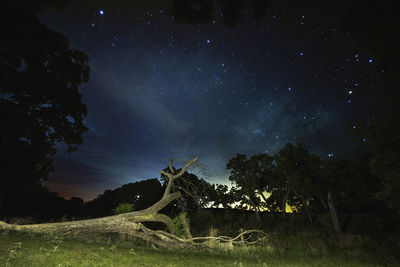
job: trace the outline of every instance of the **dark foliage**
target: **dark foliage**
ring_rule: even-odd
[[[84,53],[70,48],[68,39],[63,35],[52,30],[40,22],[36,14],[49,4],[53,6],[62,6],[66,1],[5,1],[0,23],[1,31],[3,37],[0,46],[0,156],[1,167],[0,194],[1,201],[0,214],[9,214],[20,213],[28,203],[33,201],[40,190],[40,182],[47,179],[49,174],[53,169],[53,162],[57,143],[65,143],[69,151],[75,150],[82,142],[82,133],[87,130],[84,121],[86,114],[86,107],[81,100],[81,95],[78,90],[79,85],[88,81],[89,69],[87,64],[88,58]]]
[[[214,191],[213,186],[203,179],[197,177],[194,173],[185,172],[179,179],[175,180],[172,192],[180,191],[182,193],[182,197],[175,201],[171,202],[166,208],[171,215],[172,216],[176,216],[180,211],[184,211],[189,213],[190,215],[194,213],[198,208],[202,208],[209,204]],[[168,178],[164,175],[162,173],[160,178],[164,187],[168,184]],[[174,173],[179,173],[181,169],[176,170],[173,166]],[[165,172],[170,173],[169,167],[164,169]]]
[[[107,190],[92,201],[87,202],[85,206],[85,214],[89,217],[99,217],[112,215],[115,208],[122,203],[129,203],[133,204],[135,210],[141,210],[150,206],[159,200],[162,196],[164,190],[163,189],[160,182],[156,179],[151,179],[127,184],[113,190]]]

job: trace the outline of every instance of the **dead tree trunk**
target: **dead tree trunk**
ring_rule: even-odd
[[[100,218],[56,223],[48,223],[28,225],[12,225],[0,221],[0,229],[33,232],[37,233],[86,237],[95,234],[113,232],[124,234],[130,236],[139,238],[157,246],[169,248],[204,247],[208,240],[213,239],[222,243],[235,243],[239,237],[234,238],[220,237],[199,237],[182,239],[174,235],[175,231],[175,226],[171,218],[166,215],[157,213],[174,200],[181,197],[181,193],[177,192],[171,193],[174,180],[182,176],[185,172],[198,158],[195,158],[187,163],[177,175],[172,167],[172,162],[170,159],[169,168],[171,172],[158,171],[168,177],[168,183],[162,198],[157,202],[151,206],[143,210]],[[140,223],[149,221],[162,222],[167,226],[169,232],[151,230]],[[256,234],[264,235],[262,231],[256,230],[246,231],[245,234],[250,236]],[[249,241],[248,244],[254,243],[254,241]],[[245,236],[243,234],[238,236]]]
[[[100,218],[67,222],[38,224],[30,225],[16,225],[0,224],[0,228],[5,228],[43,233],[82,235],[93,233],[106,232],[117,232],[138,237],[156,244],[157,245],[161,245],[162,240],[157,241],[150,235],[146,236],[146,227],[139,223],[151,221],[164,223],[171,234],[175,234],[175,227],[172,220],[169,216],[159,213],[157,213],[174,200],[182,196],[180,192],[175,192],[171,193],[171,189],[175,180],[184,174],[185,172],[198,158],[195,158],[187,163],[177,175],[172,167],[172,162],[170,159],[169,167],[172,173],[167,173],[163,171],[158,171],[168,177],[168,183],[162,198],[157,202],[151,206],[143,210],[137,211],[111,216]]]

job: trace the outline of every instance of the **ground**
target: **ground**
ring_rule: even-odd
[[[238,248],[228,251],[216,248],[211,250],[188,251],[178,250],[155,249],[145,243],[132,240],[123,240],[117,235],[112,234],[83,240],[60,238],[61,237],[24,233],[19,233],[3,231],[0,235],[0,262],[5,263],[5,266],[92,266],[196,266],[400,266],[399,262],[383,253],[371,254],[363,247],[348,249],[340,248],[328,251],[318,242],[311,243],[307,249],[290,245],[290,238],[280,244],[275,241],[261,246]]]

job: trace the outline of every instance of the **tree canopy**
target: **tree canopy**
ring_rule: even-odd
[[[22,197],[10,192],[19,192],[25,200],[37,188],[42,180],[46,180],[53,169],[53,162],[57,143],[66,144],[68,151],[75,150],[82,142],[82,135],[88,128],[83,124],[87,111],[78,88],[83,83],[88,81],[89,75],[88,57],[83,52],[70,48],[69,40],[61,34],[54,31],[42,23],[37,16],[38,12],[50,3],[54,5],[64,3],[65,1],[7,1],[3,13],[1,26],[4,37],[0,45],[0,112],[1,116],[0,131],[0,154],[2,165],[2,178],[0,182],[0,194],[5,202],[3,206],[13,207]]]

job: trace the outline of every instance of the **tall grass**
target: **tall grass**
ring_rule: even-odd
[[[79,240],[55,236],[1,231],[0,236],[0,265],[9,266],[127,266],[400,266],[399,261],[392,252],[384,249],[386,245],[380,244],[381,250],[375,251],[376,247],[370,245],[372,241],[356,235],[345,235],[341,237],[329,237],[310,232],[306,232],[295,235],[271,234],[265,243],[258,246],[242,247],[226,250],[213,243],[213,249],[195,251],[155,249],[145,243],[111,234],[102,236],[93,236],[84,240]],[[214,236],[218,229],[212,229]]]

